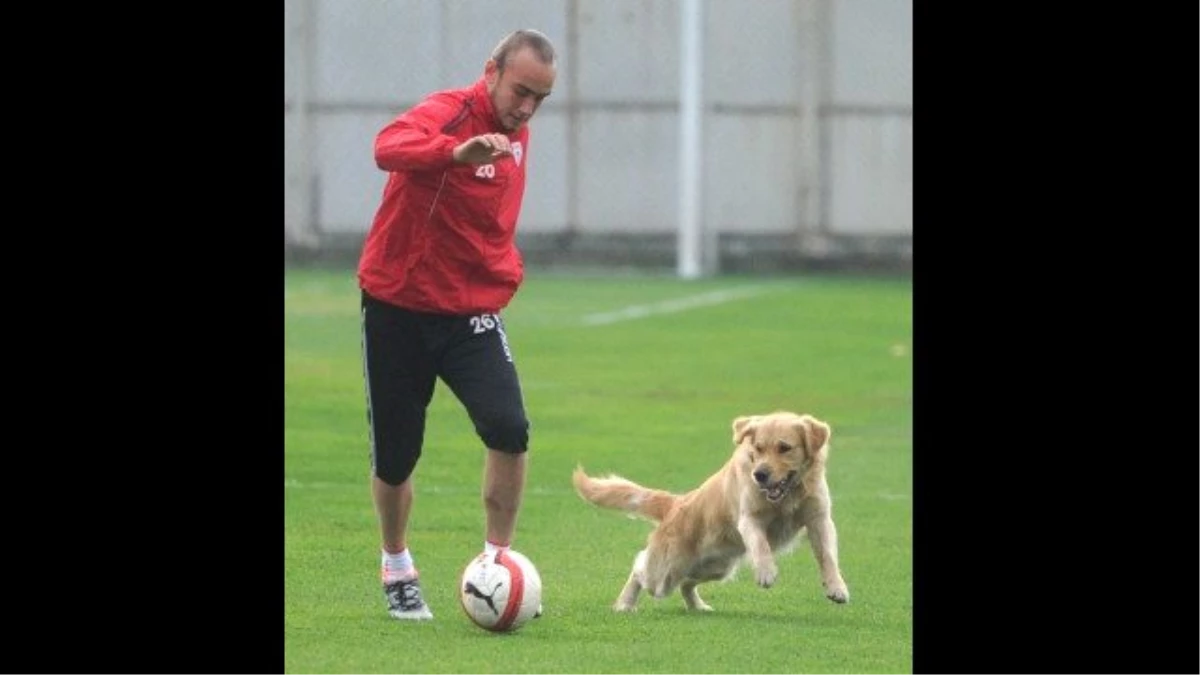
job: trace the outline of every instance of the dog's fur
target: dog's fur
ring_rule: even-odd
[[[712,610],[696,593],[698,583],[729,578],[744,556],[754,568],[758,585],[767,588],[775,583],[778,570],[773,554],[789,545],[802,529],[806,529],[828,599],[838,603],[848,602],[849,592],[839,570],[836,531],[831,515],[831,501],[825,473],[830,427],[812,416],[779,411],[766,415],[737,417],[732,424],[735,449],[727,463],[698,488],[682,495],[647,488],[615,475],[594,479],[578,467],[571,478],[581,498],[602,507],[626,511],[658,522],[645,548],[637,554],[631,573],[613,608],[620,612],[634,610],[642,589],[663,599],[678,586],[688,609]]]

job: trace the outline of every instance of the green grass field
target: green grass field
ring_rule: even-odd
[[[531,427],[529,476],[515,546],[533,560],[543,576],[545,616],[510,635],[496,635],[472,626],[457,604],[458,574],[483,545],[483,513],[479,493],[484,451],[459,403],[440,382],[429,412],[425,450],[415,475],[416,496],[409,540],[435,621],[403,625],[387,616],[378,579],[379,541],[368,485],[369,463],[359,337],[358,294],[353,271],[290,270],[285,277],[285,673],[906,673],[912,671],[912,289],[910,281],[814,276],[683,281],[668,277],[530,275],[503,317],[522,380]],[[725,461],[732,449],[730,425],[734,416],[780,409],[811,413],[833,427],[828,474],[839,533],[842,571],[853,597],[845,606],[826,601],[806,540],[779,560],[780,576],[773,589],[759,589],[746,567],[732,580],[700,587],[715,613],[688,614],[678,593],[660,602],[643,594],[639,611],[625,616],[610,609],[651,524],[583,503],[571,489],[570,472],[579,463],[592,472],[616,472],[643,484],[680,492],[693,488]]]

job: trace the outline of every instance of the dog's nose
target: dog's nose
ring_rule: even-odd
[[[769,478],[769,473],[764,470],[760,469],[753,472],[753,476],[756,481],[760,484],[765,484]]]

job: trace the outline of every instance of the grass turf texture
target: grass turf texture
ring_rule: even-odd
[[[414,478],[416,493],[409,539],[435,621],[409,624],[388,618],[378,578],[378,533],[368,489],[369,462],[360,351],[358,296],[353,271],[288,270],[284,290],[285,352],[285,559],[284,668],[288,673],[892,673],[912,670],[912,453],[911,282],[819,276],[781,279],[725,278],[687,282],[665,277],[590,277],[532,274],[504,316],[532,424],[529,473],[515,547],[530,557],[543,576],[545,615],[512,635],[490,634],[472,625],[458,606],[457,577],[483,543],[483,513],[479,494],[484,452],[463,409],[440,381],[428,413],[426,448]],[[760,590],[746,567],[732,581],[701,585],[702,596],[717,610],[709,614],[687,613],[677,592],[661,602],[643,594],[638,613],[618,615],[610,608],[651,525],[585,504],[571,491],[570,472],[578,462],[592,473],[616,472],[645,485],[681,492],[695,487],[729,457],[732,418],[777,409],[812,413],[833,427],[828,475],[839,533],[842,570],[852,593],[850,604],[838,606],[825,599],[806,539],[779,560],[780,576],[774,588]],[[636,305],[669,308],[672,301],[730,290],[737,299],[598,325],[586,317]]]

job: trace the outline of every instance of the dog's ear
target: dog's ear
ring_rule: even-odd
[[[816,456],[828,441],[831,434],[831,430],[828,424],[809,415],[802,415],[799,422],[800,427],[799,432],[806,446],[807,454],[811,457]]]
[[[746,436],[753,432],[759,419],[759,416],[740,416],[735,419],[732,424],[733,434],[733,441],[735,445],[740,445]]]

